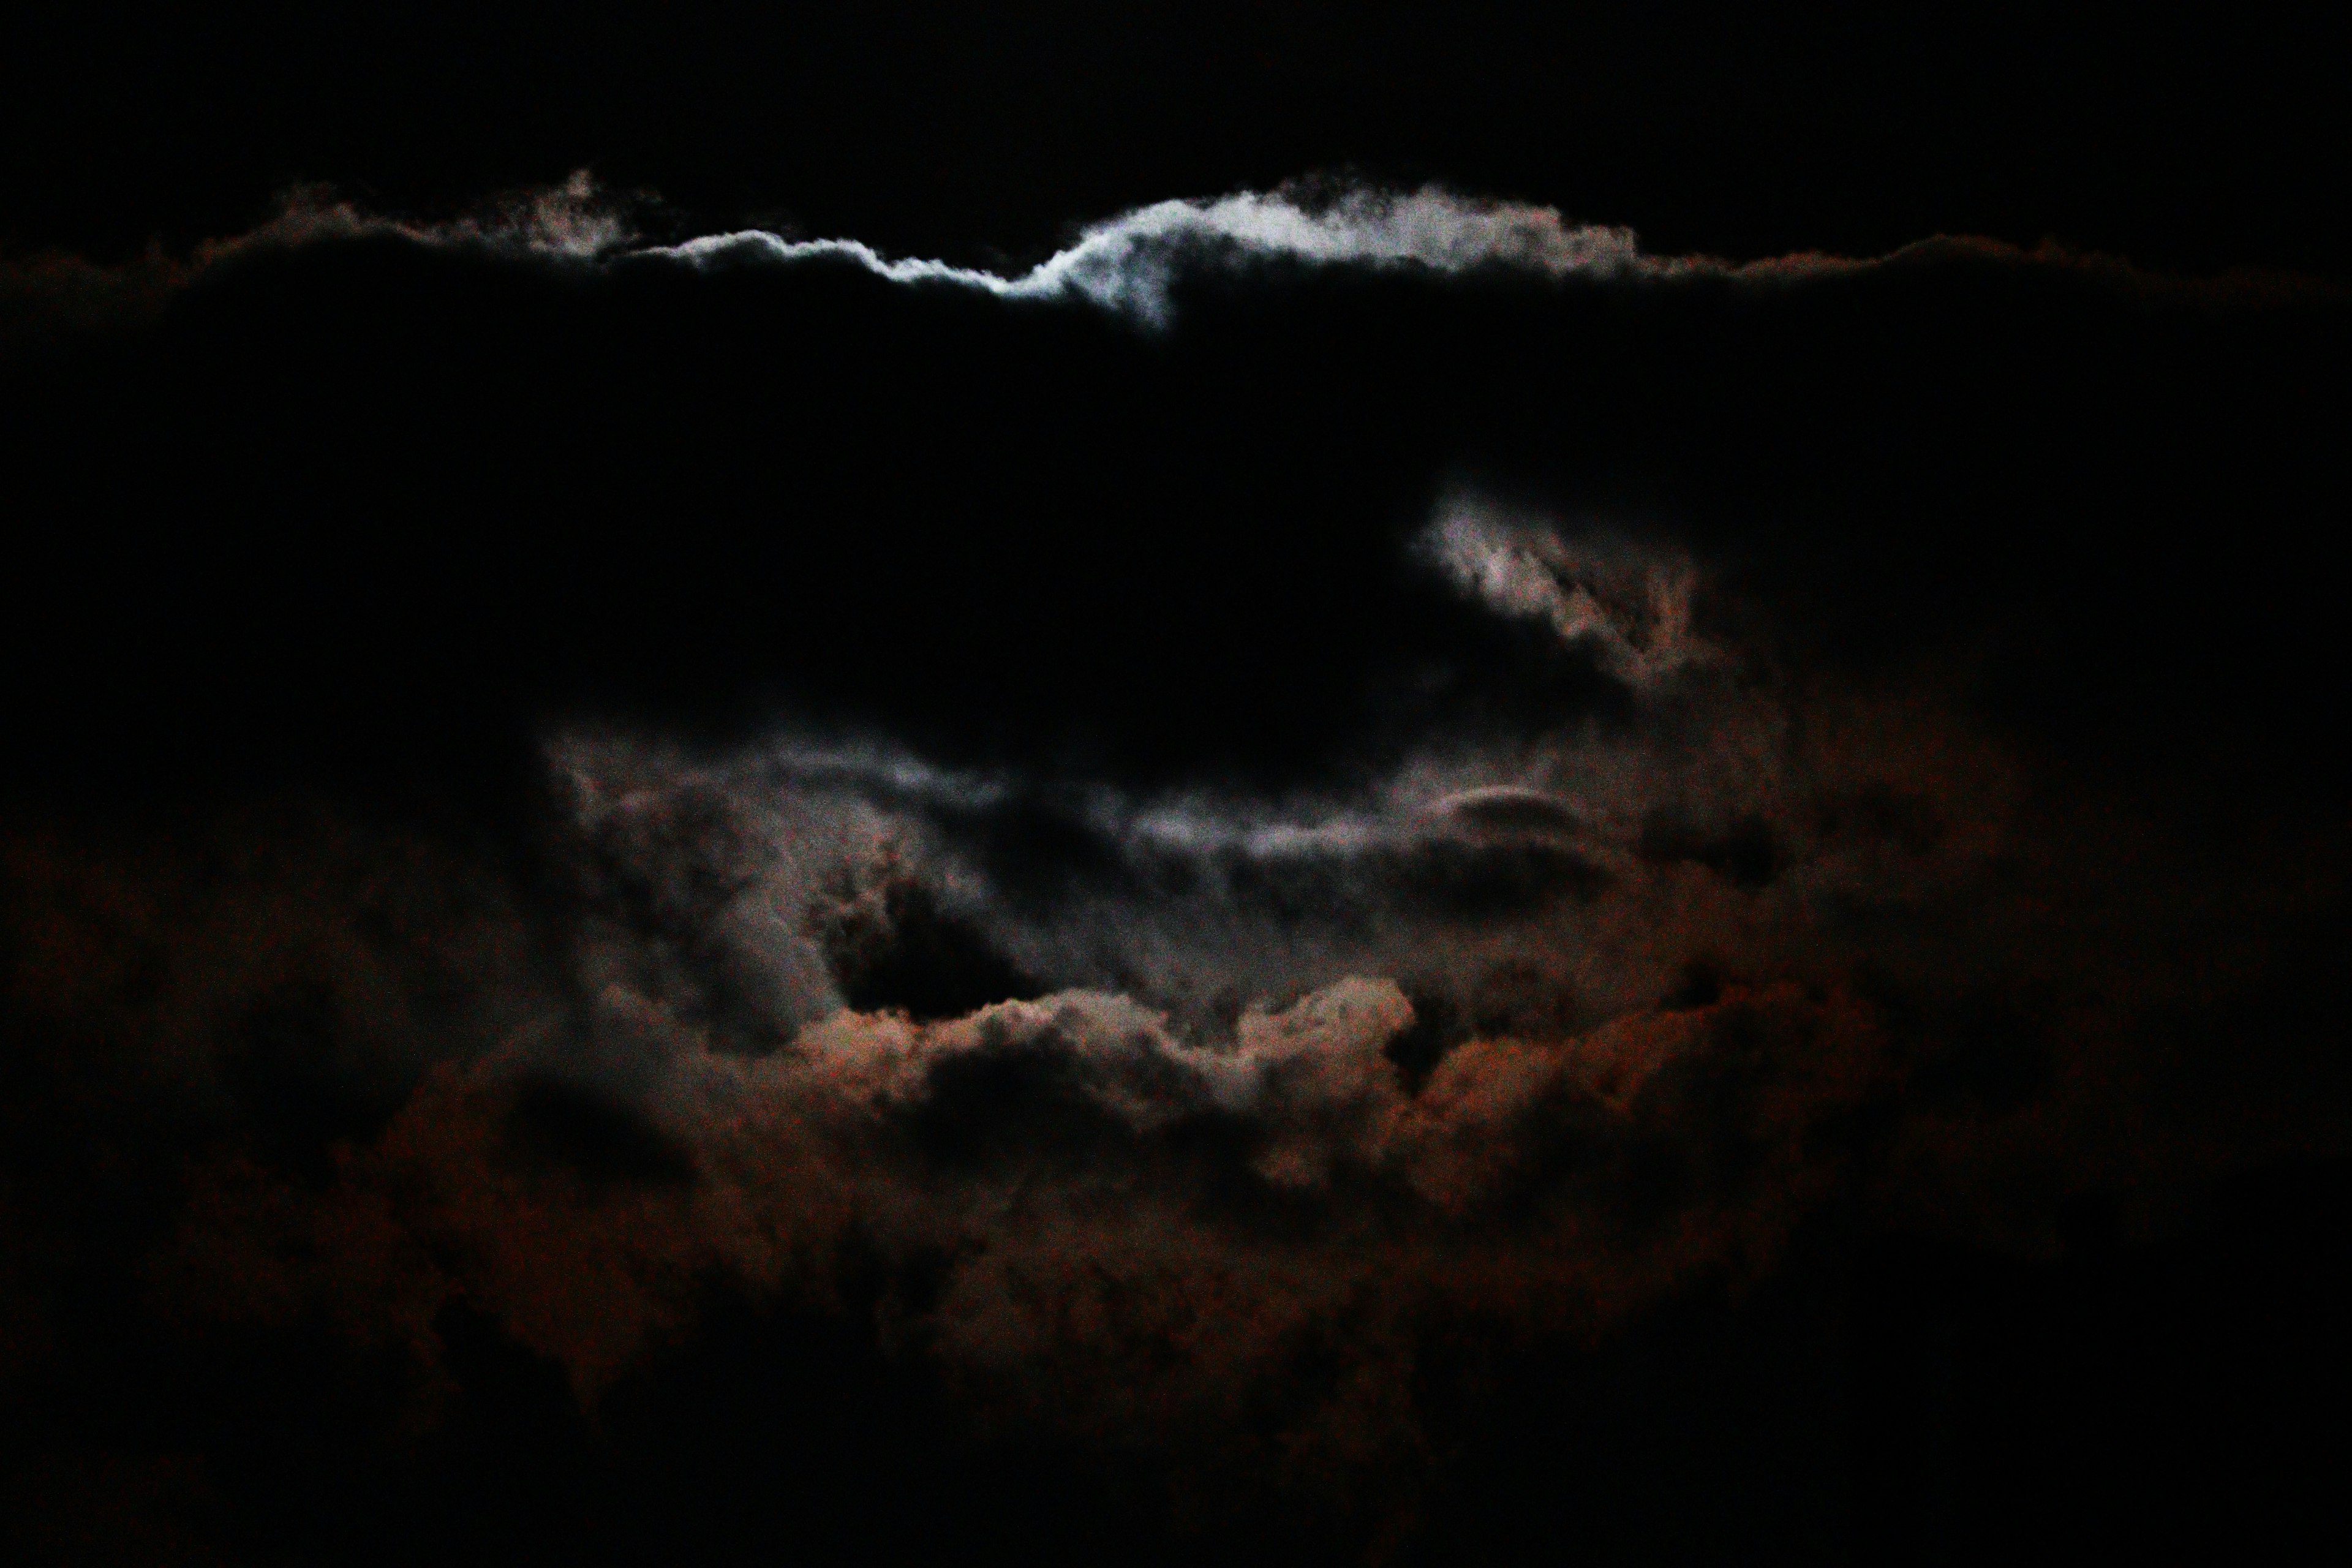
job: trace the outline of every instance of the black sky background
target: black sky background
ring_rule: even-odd
[[[36,1562],[1014,1560],[1526,1562],[2273,1560],[2336,1533],[2347,1273],[2342,578],[2352,60],[2316,22],[2220,7],[1599,9],[1033,5],[933,10],[56,10],[21,21],[0,63],[0,242],[110,262],[251,230],[291,186],[323,180],[372,210],[436,218],[589,167],[656,238],[755,224],[1017,271],[1124,208],[1311,177],[1519,198],[1639,231],[1650,254],[1875,256],[1938,233],[2107,254],[2138,270],[1953,248],[1832,278],[1656,284],[1274,267],[1183,272],[1167,332],[1087,307],[891,285],[843,262],[693,273],[374,237],[254,251],[204,273],[154,320],[2,338],[9,970],[0,1188],[0,1514]],[[521,932],[496,962],[548,986],[603,921],[688,975],[698,1027],[756,1031],[711,929],[725,891],[659,882],[628,843],[572,845],[543,750],[551,731],[642,733],[719,774],[776,727],[894,744],[961,777],[1014,779],[1012,805],[905,807],[989,892],[887,881],[825,937],[845,999],[936,1017],[1071,982],[1034,972],[1067,910],[1187,908],[1087,816],[1097,795],[1346,795],[1424,756],[1560,725],[1647,744],[1647,699],[1603,664],[1465,602],[1412,553],[1433,512],[1467,492],[1607,528],[1701,569],[1700,626],[1774,680],[1898,697],[2016,764],[2031,804],[1982,921],[1864,910],[1803,983],[1867,997],[1895,1064],[1806,1145],[1838,1177],[1758,1262],[1702,1268],[1616,1320],[1430,1308],[1409,1365],[1419,1450],[1307,1486],[1267,1478],[1370,1331],[1336,1316],[1297,1341],[1228,1426],[1078,1429],[1003,1412],[892,1331],[948,1294],[958,1259],[852,1239],[808,1300],[711,1270],[688,1317],[591,1400],[486,1289],[438,1310],[436,1406],[397,1346],[353,1339],[330,1311],[239,1317],[177,1279],[238,1159],[318,1204],[496,1019],[464,975],[479,930]],[[1872,797],[1840,829],[1798,815],[1650,819],[1627,862],[1535,856],[1246,890],[1244,910],[1391,900],[1436,935],[1596,899],[1578,879],[1673,878],[1764,899],[1855,816],[1924,865],[1946,837]],[[692,1191],[709,1156],[611,1085],[550,1078],[497,1101],[499,1158],[588,1196]],[[930,1177],[1078,1157],[1219,1169],[1223,1122],[1132,1156],[1011,1055],[907,1133]],[[1485,1032],[1567,1025],[1490,984],[1423,990],[1391,1055],[1407,1083]],[[1694,961],[1663,1013],[1765,991],[1766,957]],[[422,1049],[349,1016],[390,950]],[[699,847],[719,787],[655,829]],[[1634,1162],[1618,1172],[1633,1211],[1678,1179]]]
[[[352,6],[289,19],[274,7],[107,5],[37,11],[19,21],[4,82],[9,242],[110,253],[244,228],[287,184],[328,180],[395,210],[449,205],[591,166],[616,186],[649,186],[701,218],[772,216],[904,253],[1041,255],[1070,224],[1175,194],[1215,193],[1336,168],[1546,201],[1580,218],[1633,225],[1656,249],[1755,256],[1810,247],[1871,254],[1940,231],[2069,243],[2195,272],[2244,264],[2339,272],[2352,251],[2343,216],[2348,133],[2335,30],[2305,7],[2167,5],[1483,6],[1018,4],[945,6]]]

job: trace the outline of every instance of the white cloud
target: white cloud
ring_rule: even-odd
[[[1570,223],[1554,208],[1467,197],[1428,188],[1408,194],[1357,189],[1328,204],[1304,205],[1286,194],[1239,193],[1213,200],[1159,202],[1087,228],[1076,242],[1025,273],[1012,277],[923,259],[886,258],[863,242],[843,239],[793,240],[759,229],[713,236],[634,253],[706,264],[718,260],[792,262],[820,258],[845,258],[895,282],[957,284],[1008,299],[1080,299],[1158,326],[1169,322],[1174,276],[1184,263],[1244,266],[1273,260],[1376,268],[1412,267],[1450,274],[1496,267],[1547,277],[1680,274],[1714,264],[1645,257],[1630,228]]]

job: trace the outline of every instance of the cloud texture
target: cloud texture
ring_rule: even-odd
[[[887,256],[857,238],[804,237],[756,227],[656,241],[645,229],[667,226],[658,200],[647,195],[614,195],[583,170],[560,185],[512,193],[450,219],[408,219],[375,214],[322,186],[289,191],[275,217],[242,236],[204,242],[184,259],[152,247],[140,261],[107,267],[54,255],[0,268],[0,322],[19,334],[151,313],[173,291],[245,254],[372,237],[596,268],[677,264],[699,269],[840,261],[896,283],[956,287],[1006,300],[1082,301],[1158,330],[1171,324],[1175,290],[1185,277],[1283,268],[1418,271],[1447,278],[1495,274],[1611,282],[1734,279],[1752,286],[1827,277],[1947,253],[2054,268],[2088,268],[2146,288],[2196,290],[2198,285],[2141,274],[2116,258],[2079,255],[2050,244],[2032,252],[1988,240],[1938,237],[1882,258],[1850,258],[1807,252],[1748,260],[1648,253],[1630,227],[1572,222],[1552,206],[1472,196],[1432,185],[1408,191],[1339,183],[1154,203],[1079,228],[1071,242],[1024,271],[1007,273],[931,258]],[[2311,279],[2248,278],[2224,283],[2224,289],[2299,291],[2322,287]]]
[[[1278,1499],[1335,1554],[1404,1550],[1447,1493],[1446,1359],[1464,1344],[1600,1343],[1701,1294],[1766,1290],[1820,1235],[1919,1231],[2047,1258],[2086,1199],[2160,1231],[2182,1191],[2252,1163],[2348,1152],[2329,980],[2344,956],[2342,774],[2323,697],[2345,665],[2311,550],[2340,500],[2341,310],[2315,292],[2240,297],[1956,244],[1880,263],[1664,261],[1549,210],[1432,194],[1245,196],[1141,208],[1011,278],[757,233],[646,246],[582,183],[438,228],[314,203],[184,268],[16,275],[20,300],[140,297],[147,318],[28,339],[8,365],[14,449],[44,552],[7,644],[25,757],[7,781],[9,1137],[0,1373],[54,1403],[38,1366],[95,1321],[163,1324],[192,1360],[257,1335],[381,1377],[380,1429],[428,1444],[481,1397],[480,1341],[559,1374],[569,1411],[626,1410],[736,1310],[848,1323],[884,1364],[921,1370],[957,1428],[1140,1456],[1195,1530]]]

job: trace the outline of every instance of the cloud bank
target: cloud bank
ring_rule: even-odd
[[[0,267],[0,303],[12,333],[36,333],[149,314],[178,289],[241,257],[317,244],[381,239],[598,268],[677,264],[698,269],[842,262],[894,283],[959,288],[1004,300],[1082,302],[1160,331],[1170,326],[1182,279],[1203,274],[1241,276],[1272,268],[1412,270],[1450,278],[1506,274],[1562,281],[1668,282],[1715,279],[1759,286],[1839,276],[1947,255],[2093,272],[2135,288],[2289,295],[2324,287],[2310,280],[2248,277],[2200,284],[2142,274],[2116,258],[2074,253],[2050,242],[2032,250],[1979,238],[1939,237],[1876,258],[1806,252],[1746,260],[1651,254],[1626,226],[1572,222],[1552,206],[1474,196],[1431,185],[1410,191],[1351,184],[1292,186],[1151,204],[1082,227],[1072,242],[1024,271],[1009,274],[929,258],[890,257],[853,237],[804,237],[754,227],[655,242],[643,230],[661,206],[648,193],[614,198],[583,169],[558,185],[511,193],[451,219],[425,220],[379,215],[321,186],[291,191],[274,217],[245,235],[205,242],[183,259],[152,250],[131,264],[100,266],[71,256],[45,256]]]
[[[459,1304],[562,1371],[585,1410],[686,1342],[715,1292],[845,1311],[859,1270],[882,1270],[875,1321],[892,1352],[938,1368],[971,1421],[1159,1452],[1210,1492],[1347,1499],[1379,1477],[1391,1500],[1360,1517],[1403,1529],[1428,1463],[1413,1363],[1433,1332],[1598,1336],[1683,1291],[1769,1279],[1808,1223],[1847,1207],[2038,1255],[2057,1247],[2057,1194],[2180,1180],[2247,1136],[2147,1081],[2176,1037],[2217,1028],[2276,979],[2275,944],[2333,916],[2337,851],[2323,835],[2277,846],[2322,884],[2283,894],[2277,858],[2200,871],[2201,908],[2168,907],[2158,882],[2197,861],[2161,825],[2096,824],[2035,795],[2028,759],[1927,686],[1876,694],[1689,631],[1694,567],[1458,495],[1433,517],[1414,558],[1492,616],[1592,653],[1632,693],[1629,721],[1562,723],[1417,752],[1356,787],[1276,798],[1208,786],[1151,795],[940,766],[891,743],[779,734],[715,755],[610,729],[552,737],[541,890],[403,837],[269,823],[142,865],[35,839],[14,850],[15,1014],[68,1082],[122,1073],[194,1153],[141,1271],[148,1299],[188,1332],[316,1324],[406,1367],[408,1422],[457,1397],[443,1342]],[[2261,1133],[2273,1151],[2326,1143],[2326,1116]],[[2221,955],[2227,979],[2172,967],[2189,951]]]
[[[939,1427],[1147,1472],[1154,1519],[1312,1519],[1316,1552],[1346,1558],[1433,1538],[1480,1357],[1622,1342],[1695,1300],[1769,1292],[1831,1238],[1906,1233],[2046,1260],[2086,1202],[2158,1234],[2225,1172],[2349,1152],[2334,1015],[2347,863],[2329,694],[2347,661],[2313,547],[2341,510],[2342,313],[2326,299],[2123,289],[2076,263],[1948,245],[1887,263],[1667,261],[1545,209],[1423,194],[1243,196],[1141,208],[1011,278],[758,233],[652,246],[582,181],[446,226],[392,223],[320,200],[186,266],[66,276],[117,331],[57,335],[7,360],[8,458],[37,527],[5,635],[19,757],[5,780],[5,1350],[34,1448],[85,1419],[100,1451],[229,1453],[213,1384],[246,1357],[316,1358],[272,1383],[410,1457],[520,1409],[562,1433],[623,1432],[705,1352],[731,1369],[807,1344],[923,1388]],[[133,1324],[164,1348],[110,1399],[101,1373]],[[770,1445],[799,1428],[764,1407],[740,1428]]]

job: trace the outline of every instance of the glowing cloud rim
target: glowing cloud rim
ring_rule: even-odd
[[[372,238],[592,269],[669,264],[701,271],[842,261],[898,285],[959,288],[1002,300],[1087,304],[1157,331],[1172,325],[1174,284],[1186,270],[1243,271],[1272,266],[1414,271],[1453,278],[1486,271],[1555,281],[1673,283],[1713,279],[1750,286],[1785,284],[1937,258],[2074,269],[2136,289],[2272,298],[2336,290],[2313,279],[2250,273],[2192,280],[2147,273],[2118,258],[2075,251],[2049,241],[2027,250],[1996,239],[1937,236],[1868,258],[1805,252],[1741,262],[1706,255],[1663,256],[1645,252],[1631,227],[1571,222],[1553,206],[1468,195],[1432,185],[1407,192],[1359,186],[1330,195],[1291,186],[1153,203],[1085,227],[1072,243],[1025,271],[1011,275],[933,258],[889,256],[854,237],[797,237],[757,227],[649,244],[630,213],[659,208],[651,194],[615,199],[583,169],[559,184],[501,195],[453,220],[426,222],[381,216],[315,185],[289,193],[278,216],[244,235],[202,242],[183,258],[155,247],[131,262],[109,266],[61,252],[0,261],[0,336],[116,323],[152,314],[181,289],[244,257]]]

